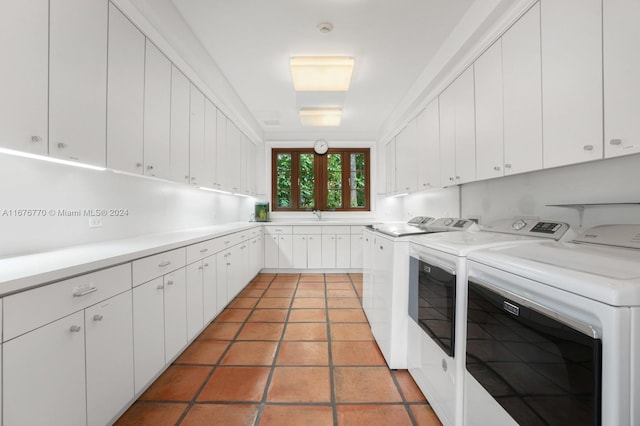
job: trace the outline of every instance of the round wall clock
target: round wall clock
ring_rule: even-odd
[[[314,150],[317,154],[321,155],[325,154],[328,150],[328,145],[327,141],[323,139],[318,139],[314,144]]]

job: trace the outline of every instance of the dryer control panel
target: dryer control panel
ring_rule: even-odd
[[[519,218],[513,219],[503,219],[483,227],[483,231],[495,232],[518,235],[525,235],[551,239],[560,240],[567,232],[571,228],[568,224],[558,221]]]

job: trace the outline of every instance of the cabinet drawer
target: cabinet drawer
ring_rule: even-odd
[[[310,235],[321,234],[322,232],[322,227],[320,226],[294,226],[293,229],[293,234],[300,235]]]
[[[214,239],[213,242],[214,252],[216,253],[227,249],[233,246],[238,244],[242,241],[248,239],[248,232],[242,232],[240,233],[236,233],[227,235]]]
[[[186,265],[186,248],[180,248],[174,250],[147,257],[133,262],[133,285],[136,286],[173,271]]]
[[[255,237],[260,235],[263,233],[263,229],[262,226],[258,226],[260,227],[256,227],[249,230],[249,234],[251,237]]]
[[[215,253],[216,244],[214,238],[203,242],[191,245],[186,247],[186,263],[190,264],[197,261],[209,256]]]
[[[328,235],[329,234],[350,234],[350,227],[348,226],[322,226],[322,234]]]
[[[131,263],[80,276],[6,297],[3,302],[4,312],[4,327],[3,342],[77,311],[102,301],[131,288]]]
[[[265,226],[265,231],[266,233],[271,235],[284,234],[292,234],[292,226]]]
[[[353,235],[358,235],[362,234],[364,230],[364,226],[350,226],[350,233]]]

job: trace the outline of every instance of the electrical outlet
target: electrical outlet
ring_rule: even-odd
[[[103,218],[97,217],[91,217],[89,220],[89,228],[99,228],[103,226],[102,219]]]

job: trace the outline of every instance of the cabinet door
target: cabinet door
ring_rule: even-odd
[[[371,324],[373,333],[382,352],[388,360],[391,351],[391,347],[393,291],[393,241],[377,237],[373,255],[374,263],[373,290],[372,299],[372,310],[374,313],[374,319]]]
[[[50,0],[49,65],[49,156],[73,160],[105,167],[106,139],[107,38],[108,6],[107,0]]]
[[[228,276],[228,268],[229,264],[228,260],[229,252],[225,251],[226,252],[221,252],[216,255],[216,298],[217,312],[221,312],[228,303],[229,301],[227,286]]]
[[[144,115],[144,175],[170,179],[170,153],[171,95],[171,63],[147,38],[146,43],[145,68]]]
[[[322,235],[322,253],[321,257],[322,261],[322,268],[336,268],[336,235]]]
[[[204,155],[202,179],[202,186],[214,188],[217,172],[216,149],[217,151],[217,110],[213,103],[207,99],[205,99],[205,112],[204,135]]]
[[[242,169],[241,165],[242,155],[242,134],[235,124],[227,119],[227,127],[226,150],[225,154],[226,158],[225,165],[225,173],[229,176],[228,185],[228,190],[237,193],[241,191],[242,179]]]
[[[336,268],[351,268],[351,239],[349,235],[336,235]]]
[[[84,311],[80,311],[4,343],[3,348],[3,421],[4,426],[21,425],[86,425],[86,420]],[[36,400],[38,407],[33,407]]]
[[[203,289],[204,275],[204,261],[200,261],[186,266],[186,298],[187,332],[187,340],[193,339],[203,327],[204,323]]]
[[[438,100],[436,99],[429,103],[425,109],[419,115],[416,120],[416,127],[418,150],[418,155],[420,159],[420,167],[418,167],[418,190],[423,190],[441,187],[440,178],[440,144],[439,113]]]
[[[502,67],[502,41],[498,40],[474,62],[475,88],[476,132],[477,176],[478,180],[504,176],[503,165],[504,146],[503,137],[503,90]]]
[[[203,320],[205,324],[215,317],[218,311],[217,300],[217,280],[216,259],[216,255],[207,257],[203,261],[203,293],[202,300],[204,317]]]
[[[399,193],[408,193],[415,192],[417,188],[417,165],[416,146],[416,119],[410,121],[407,125],[396,137],[396,186]]]
[[[177,182],[189,183],[189,129],[190,100],[191,84],[184,74],[173,65],[171,66],[171,118],[170,141],[170,149],[171,179]]]
[[[265,268],[278,268],[279,262],[279,235],[266,235],[264,239],[264,262]]]
[[[640,27],[640,3],[636,0],[605,0],[603,4],[603,41],[604,63],[604,121],[605,145],[604,152],[606,158],[640,152],[640,86]]]
[[[168,363],[172,359],[187,345],[187,305],[186,272],[184,267],[170,274],[164,276],[164,324],[165,348],[165,358]],[[200,315],[202,315],[202,309],[200,309]]]
[[[386,145],[386,188],[386,195],[393,195],[397,193],[396,166],[396,137]]]
[[[250,279],[250,263],[249,242],[245,241],[240,244],[239,248],[238,257],[238,261],[239,265],[238,270],[239,273],[238,278],[235,283],[235,295],[239,294],[246,286]]]
[[[47,123],[48,117],[48,105],[47,100],[48,84],[49,0],[3,0],[0,4],[0,56],[3,62],[0,71],[0,146],[12,149],[43,155],[48,153]]]
[[[300,269],[307,269],[307,235],[293,235],[293,268]]]
[[[464,183],[476,180],[476,157],[475,134],[475,116],[474,83],[473,66],[471,66],[454,82],[455,88],[455,157],[456,183]]]
[[[90,426],[99,426],[108,424],[134,396],[133,334],[132,301],[132,294],[130,290],[85,310],[86,352],[87,422]]]
[[[372,314],[371,307],[373,284],[373,260],[374,238],[374,233],[365,230],[363,234],[364,241],[363,244],[363,278],[362,301],[363,310],[364,310],[370,323],[372,320]]]
[[[455,111],[455,86],[452,84],[440,94],[438,98],[439,104],[440,152],[440,165],[441,175],[440,179],[442,186],[455,185],[456,158],[455,151],[456,132]]]
[[[278,268],[293,268],[293,244],[292,235],[280,235],[278,239],[278,247],[279,251]]]
[[[143,117],[144,97],[145,37],[113,4],[109,3],[108,83],[107,88],[107,167],[132,173],[143,173]]]
[[[251,279],[255,277],[259,273],[262,268],[263,257],[263,246],[262,237],[259,236],[251,240],[249,247],[250,252],[251,264],[250,268],[251,270]]]
[[[317,269],[322,268],[322,239],[321,235],[307,235],[307,267],[311,269]]]
[[[231,301],[238,294],[240,285],[239,283],[244,275],[243,266],[243,261],[240,250],[240,246],[236,245],[227,251],[227,286],[228,300]]]
[[[542,165],[542,119],[540,29],[540,6],[538,2],[502,36],[503,68],[504,120],[504,171],[506,175],[541,169]]]
[[[216,131],[217,129],[216,148],[216,174],[214,182],[217,189],[228,189],[228,176],[226,175],[227,167],[226,165],[229,160],[227,157],[227,145],[226,141],[227,135],[227,117],[219,110],[217,110]]]
[[[164,311],[164,285],[163,278],[161,277],[133,289],[133,318],[135,389],[137,395],[149,382],[165,365]]]
[[[350,267],[359,269],[363,267],[363,243],[364,239],[363,235],[351,235],[350,238],[351,239],[350,246]]]
[[[190,183],[197,186],[204,185],[206,181],[204,176],[205,164],[205,98],[198,88],[191,84],[190,117],[189,151],[190,155],[189,165],[190,175]]]
[[[541,30],[543,118],[543,164],[545,168],[599,159],[603,158],[602,29],[602,0],[542,0],[541,5]]]

